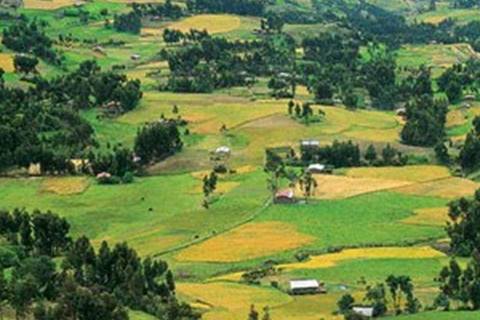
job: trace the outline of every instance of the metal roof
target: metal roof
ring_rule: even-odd
[[[319,164],[313,164],[309,165],[309,166],[307,170],[316,170],[321,171],[325,170],[325,165]]]
[[[295,289],[303,289],[318,288],[320,285],[318,281],[316,280],[294,280],[290,281],[290,287],[292,290]]]
[[[357,314],[368,317],[372,317],[373,315],[373,307],[353,307],[353,312],[355,312]]]

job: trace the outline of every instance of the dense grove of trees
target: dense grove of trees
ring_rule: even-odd
[[[135,145],[134,149],[136,154],[140,157],[142,163],[147,164],[153,161],[157,161],[162,160],[178,151],[182,148],[183,144],[180,138],[180,134],[175,121],[161,121],[152,123],[144,127],[139,131],[135,140]]]
[[[77,110],[95,107],[100,107],[106,114],[118,114],[135,108],[142,95],[139,81],[128,81],[124,75],[108,72],[102,72],[99,66],[93,61],[85,61],[73,72],[48,80],[37,77],[34,86],[27,91],[7,88],[2,79],[3,71],[0,69],[0,116],[2,120],[0,127],[0,171],[11,166],[27,167],[32,163],[40,163],[43,172],[60,173],[69,172],[72,168],[67,160],[81,152],[88,146],[95,146],[92,129],[89,123],[80,117]]]
[[[53,41],[46,35],[44,30],[47,24],[44,20],[35,20],[31,22],[21,21],[16,23],[4,29],[2,35],[2,44],[6,47],[14,51],[21,53],[30,53],[52,64],[58,65],[61,64],[62,57],[53,47]]]
[[[471,132],[467,134],[467,136],[459,156],[459,161],[462,168],[465,172],[469,173],[474,171],[480,168],[480,117],[477,116],[473,121],[473,128]]]
[[[104,241],[96,253],[88,238],[83,236],[73,241],[69,235],[70,224],[51,212],[43,213],[36,211],[31,215],[23,210],[15,209],[12,213],[0,211],[0,241],[6,240],[16,255],[10,259],[5,259],[3,250],[0,259],[0,315],[5,302],[15,311],[17,319],[24,319],[28,316],[33,316],[35,320],[59,320],[82,319],[123,320],[128,319],[127,308],[143,311],[160,319],[172,320],[185,319],[200,319],[200,315],[195,313],[188,305],[179,302],[175,296],[175,286],[173,275],[166,262],[139,258],[137,253],[125,243],[117,244],[112,248]],[[7,280],[3,270],[8,267],[12,267],[11,277]],[[62,256],[61,266],[57,267],[52,257]]]
[[[242,15],[256,16],[260,16],[264,13],[266,2],[267,1],[259,0],[195,0],[187,0],[187,7],[191,12],[202,13],[228,13]]]
[[[267,39],[263,41],[243,42],[235,41],[235,42],[220,38],[203,37],[199,43],[193,43],[173,51],[162,51],[161,55],[169,61],[170,75],[168,80],[167,89],[177,92],[211,92],[215,89],[251,83],[253,77],[260,75],[271,75],[283,71],[290,71],[294,63],[294,56],[295,48],[291,39],[285,35],[277,39]]]
[[[331,145],[317,147],[307,146],[301,146],[301,161],[304,163],[320,163],[333,166],[338,168],[343,167],[353,167],[365,165],[374,166],[401,166],[406,164],[409,158],[388,144],[381,150],[379,155],[373,145],[368,146],[366,150],[363,153],[363,159],[359,146],[351,141],[343,142],[334,141]]]

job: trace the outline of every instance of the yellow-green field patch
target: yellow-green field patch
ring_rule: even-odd
[[[187,32],[191,29],[203,30],[205,29],[211,34],[228,32],[236,29],[240,28],[241,24],[241,20],[238,16],[232,15],[222,15],[204,14],[202,15],[198,15],[184,19],[169,26],[170,29],[175,29],[179,30],[183,32]]]
[[[433,208],[419,209],[414,211],[414,215],[403,220],[402,221],[403,223],[417,225],[440,226],[445,226],[446,222],[448,219],[448,207],[441,207],[439,208]]]
[[[264,223],[250,223],[242,226],[227,233],[220,235],[201,243],[188,248],[176,255],[176,260],[181,261],[229,262],[248,260],[260,257],[274,254],[288,250],[294,249],[314,241],[314,237],[299,233],[293,226],[287,223],[277,222],[268,222]]]
[[[411,184],[411,182],[399,180],[393,180],[369,178],[357,178],[346,176],[324,175],[314,175],[318,185],[313,196],[319,199],[342,199],[366,193],[397,188]],[[301,194],[303,192],[299,189],[296,189],[297,194]]]
[[[419,182],[423,182],[450,177],[450,173],[446,167],[430,165],[414,165],[416,166],[393,167],[380,167],[376,168],[370,167],[349,169],[346,174],[348,177],[363,178],[370,178],[394,180],[398,180]]]
[[[40,190],[43,192],[49,192],[54,193],[60,195],[69,195],[84,192],[88,187],[88,182],[87,178],[83,177],[63,177],[59,178],[47,178],[43,179]]]
[[[50,10],[54,10],[65,7],[70,6],[71,6],[77,1],[67,0],[23,0],[24,8],[27,9],[35,9]]]
[[[0,69],[3,69],[6,73],[10,73],[14,71],[13,56],[12,54],[2,53],[0,53]]]
[[[217,320],[242,319],[248,314],[251,304],[255,304],[257,310],[261,310],[263,307],[267,306],[271,308],[291,302],[293,299],[284,293],[276,289],[258,287],[232,283],[217,283],[196,284],[192,283],[177,283],[177,292],[181,295],[185,296],[190,300],[194,302],[200,302],[213,306],[204,316],[203,319]]]
[[[286,270],[312,269],[325,268],[330,268],[342,262],[342,261],[360,259],[416,259],[437,258],[444,257],[444,254],[428,246],[424,246],[420,247],[388,247],[372,248],[350,249],[344,250],[338,253],[314,256],[308,261],[280,265],[277,267]]]
[[[461,197],[467,197],[472,195],[480,186],[479,184],[467,179],[457,178],[454,177],[450,178],[444,179],[423,183],[419,183],[397,189],[394,191],[409,194],[425,196],[432,196],[446,198],[451,199],[455,199]]]

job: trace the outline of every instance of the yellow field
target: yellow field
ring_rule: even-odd
[[[419,195],[426,196],[432,196],[446,198],[451,199],[455,199],[461,197],[467,197],[472,195],[480,186],[479,184],[467,179],[457,178],[452,177],[452,178],[443,179],[430,182],[416,184],[400,188],[394,191],[409,194]]]
[[[363,130],[346,132],[344,135],[347,137],[363,140],[369,141],[380,142],[391,142],[400,141],[399,137],[401,129],[400,125],[399,127],[394,128],[390,129],[378,130]]]
[[[88,180],[83,177],[63,177],[61,178],[47,178],[43,179],[40,190],[43,192],[48,192],[55,193],[61,195],[68,195],[72,194],[81,193],[85,191],[88,187]]]
[[[175,29],[179,30],[183,32],[187,32],[191,29],[203,30],[205,29],[211,34],[228,32],[236,29],[240,28],[241,24],[241,20],[238,16],[232,15],[222,15],[204,14],[191,17],[185,19],[168,26],[171,29]]]
[[[275,254],[281,252],[297,248],[308,243],[313,242],[314,238],[297,232],[293,226],[287,223],[275,222],[268,222],[266,223],[250,223],[201,243],[188,248],[176,255],[175,259],[179,261],[229,262],[242,261]]]
[[[29,9],[36,9],[51,10],[55,10],[64,7],[71,6],[77,1],[67,0],[23,0],[24,6],[24,8]]]
[[[204,315],[203,319],[212,320],[236,320],[245,319],[248,315],[249,309],[251,304],[255,304],[257,310],[261,310],[264,306],[271,308],[291,302],[293,299],[279,290],[231,283],[209,283],[205,284],[181,283],[177,283],[177,292],[181,295],[188,297],[191,301],[205,303],[214,307]]]
[[[357,168],[349,169],[346,175],[350,177],[361,178],[374,178],[381,179],[398,180],[419,182],[423,182],[450,177],[450,173],[446,167],[430,165],[419,165],[415,166],[393,167],[382,167],[374,168],[370,167],[366,168]]]
[[[342,199],[366,193],[397,188],[411,184],[411,182],[398,180],[392,180],[368,178],[357,178],[346,176],[324,175],[319,174],[314,176],[318,184],[318,186],[313,197],[320,199]],[[299,187],[296,192],[299,194],[303,194]]]
[[[0,53],[0,68],[4,70],[6,73],[10,73],[14,71],[13,59],[13,55],[11,54],[4,53]]]
[[[450,110],[447,115],[447,120],[446,125],[447,127],[451,127],[455,126],[462,125],[466,122],[468,118],[467,114],[463,110],[457,109],[453,110]]]
[[[401,221],[404,222],[402,223],[417,225],[442,226],[445,226],[446,222],[448,219],[448,207],[443,207],[441,208],[435,208],[419,209],[414,211],[414,216],[409,217]]]
[[[390,247],[376,248],[354,249],[350,249],[344,250],[338,253],[314,256],[308,261],[302,262],[280,265],[277,267],[286,270],[310,269],[325,268],[330,268],[346,260],[363,259],[420,259],[444,257],[444,254],[427,246],[421,247]]]

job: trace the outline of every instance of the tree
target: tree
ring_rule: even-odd
[[[314,194],[316,189],[318,185],[316,180],[313,176],[311,172],[307,170],[305,170],[300,180],[301,186],[304,192],[305,199],[307,203],[310,196]]]
[[[9,293],[8,289],[9,289],[7,281],[5,277],[3,266],[0,263],[0,319],[3,320],[3,307],[5,303],[8,299],[9,297]]]
[[[164,121],[162,122],[156,122],[142,128],[138,133],[135,139],[135,144],[134,149],[136,154],[140,157],[143,164],[147,164],[153,161],[158,161],[162,160],[178,151],[182,148],[183,144],[180,138],[180,134],[175,123],[170,121]]]
[[[443,142],[440,142],[440,143],[436,145],[434,149],[435,153],[437,159],[441,164],[448,165],[450,161],[450,157],[448,153],[448,149]]]
[[[467,134],[467,137],[461,150],[459,156],[461,168],[468,173],[474,171],[480,167],[480,117],[477,116],[473,121],[473,128],[471,132]]]
[[[13,62],[14,62],[14,68],[16,72],[23,73],[27,74],[36,72],[36,67],[38,64],[39,60],[35,57],[30,57],[26,55],[22,54],[23,55],[15,55]]]
[[[255,310],[255,306],[252,304],[250,308],[250,311],[248,316],[248,320],[259,320],[259,315],[257,311]]]
[[[457,103],[461,100],[462,96],[462,87],[460,83],[456,81],[454,81],[449,83],[445,91],[446,94],[450,103],[453,104]]]
[[[338,308],[338,312],[342,314],[347,314],[351,311],[353,306],[355,302],[355,299],[348,293],[347,293],[343,295],[337,303]]]
[[[372,165],[376,162],[377,158],[377,153],[374,146],[371,144],[367,147],[366,152],[364,158],[368,161],[370,165]]]

